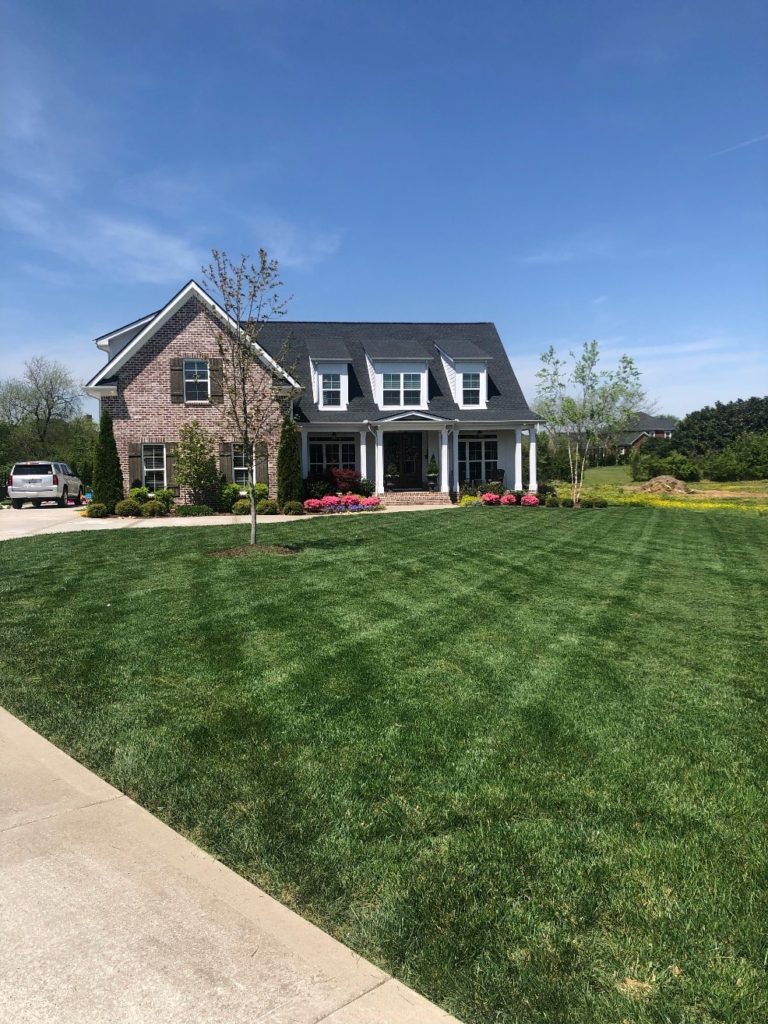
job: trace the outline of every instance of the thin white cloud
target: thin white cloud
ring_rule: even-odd
[[[717,151],[711,154],[712,157],[727,154],[743,148],[749,147],[762,142],[768,141],[768,133],[749,139],[726,148]]]
[[[581,231],[566,239],[550,243],[538,250],[520,257],[520,262],[531,265],[549,265],[562,264],[609,256],[614,252],[615,247],[613,241],[605,230],[594,228]]]
[[[207,253],[185,237],[136,219],[85,211],[67,216],[52,211],[42,200],[9,194],[0,198],[0,218],[43,251],[57,256],[69,264],[96,270],[118,280],[154,283],[175,282],[196,275]]]
[[[303,228],[292,222],[272,213],[257,214],[252,220],[256,238],[261,246],[284,267],[302,269],[310,269],[332,256],[338,251],[341,240],[340,233],[333,231],[314,231]]]

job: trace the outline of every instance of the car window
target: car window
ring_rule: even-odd
[[[50,475],[53,471],[52,464],[48,463],[29,463],[25,464],[18,464],[13,467],[12,475],[17,476],[31,476]]]
[[[71,469],[68,464],[62,464],[63,471],[65,475],[72,476],[74,475]]]

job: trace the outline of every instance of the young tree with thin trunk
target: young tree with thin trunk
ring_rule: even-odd
[[[631,357],[622,354],[615,370],[599,369],[600,352],[597,341],[585,342],[581,354],[568,353],[573,363],[570,367],[565,359],[560,359],[552,346],[541,355],[542,367],[537,374],[539,383],[536,400],[537,411],[545,419],[548,432],[559,437],[567,450],[572,501],[577,505],[583,488],[584,472],[591,452],[607,444],[619,433],[626,430],[632,420],[646,404],[646,395],[640,383],[640,373]]]
[[[211,263],[202,269],[204,279],[214,292],[227,318],[217,322],[217,343],[222,362],[222,382],[224,415],[236,440],[249,455],[249,495],[251,510],[250,545],[256,544],[256,499],[254,487],[257,449],[266,445],[281,419],[281,406],[298,391],[294,382],[259,346],[259,336],[265,324],[285,316],[288,300],[282,296],[283,283],[280,278],[277,261],[269,258],[265,250],[259,249],[258,262],[251,264],[244,255],[235,263],[226,253],[213,249]]]

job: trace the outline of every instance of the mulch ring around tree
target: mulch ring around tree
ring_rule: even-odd
[[[288,556],[298,555],[301,550],[297,547],[290,547],[275,545],[255,544],[257,545],[246,545],[216,550],[208,552],[209,555],[220,558],[230,558],[265,555]]]

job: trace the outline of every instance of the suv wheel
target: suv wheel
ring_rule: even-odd
[[[23,505],[23,501],[19,499],[12,499],[11,505],[13,509],[21,509]]]
[[[83,494],[83,490],[84,489],[80,488],[75,499],[75,506],[82,506]]]
[[[32,500],[32,506],[37,509],[41,508],[42,501],[39,499],[34,499],[36,500]]]
[[[58,501],[59,507],[68,507],[68,490],[66,486],[63,489],[61,497]]]

